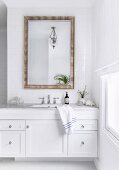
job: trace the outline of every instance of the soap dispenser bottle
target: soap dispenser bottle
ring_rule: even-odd
[[[68,93],[67,91],[64,99],[64,103],[66,104],[69,104],[69,98]]]

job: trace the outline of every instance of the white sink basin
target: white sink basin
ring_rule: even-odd
[[[34,104],[28,107],[35,108],[57,108],[57,105],[51,104]]]

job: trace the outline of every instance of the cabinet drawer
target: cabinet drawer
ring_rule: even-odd
[[[97,130],[97,121],[95,120],[79,120],[75,123],[74,130],[74,131],[78,131],[91,130]]]
[[[82,109],[75,109],[75,117],[76,115],[77,119],[81,120],[79,119],[89,119],[92,120],[90,119],[94,120],[92,119],[96,120],[98,119],[98,117],[99,109],[97,108],[93,108],[89,107],[85,108],[85,107]]]
[[[21,131],[0,131],[0,157],[16,157],[25,156],[25,132]]]
[[[97,132],[95,131],[87,131],[89,132],[75,133],[73,134],[68,136],[69,145],[68,146],[68,156],[71,157],[97,157]]]
[[[25,121],[23,120],[0,120],[0,130],[24,130],[25,128]]]

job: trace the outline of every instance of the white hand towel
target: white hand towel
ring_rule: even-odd
[[[58,110],[63,124],[65,131],[67,134],[71,134],[73,131],[74,124],[76,121],[76,119],[73,108],[71,106],[67,105],[62,105],[64,106],[57,107]]]

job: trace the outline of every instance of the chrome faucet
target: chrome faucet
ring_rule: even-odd
[[[48,95],[47,105],[48,104],[50,104],[50,95]]]

